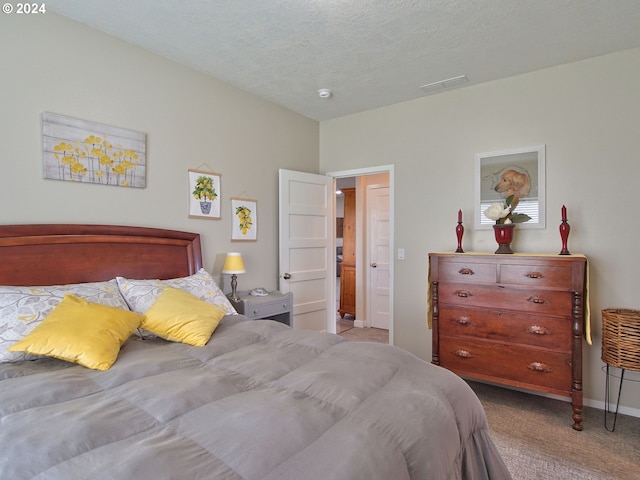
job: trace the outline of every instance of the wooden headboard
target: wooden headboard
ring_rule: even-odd
[[[200,235],[195,233],[143,227],[96,225],[58,224],[34,224],[30,225],[0,225],[0,285],[53,285],[111,280],[117,276],[135,279],[163,279],[187,276],[198,271],[202,266]]]

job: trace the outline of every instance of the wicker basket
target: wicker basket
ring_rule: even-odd
[[[640,371],[640,311],[627,309],[602,309],[602,316],[603,328],[602,351],[601,357],[603,361],[612,366],[625,369]]]

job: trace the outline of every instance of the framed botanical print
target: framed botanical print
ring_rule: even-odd
[[[202,171],[202,170],[191,169],[188,171],[190,196],[189,209],[189,218],[197,218],[220,219],[220,174],[213,172]]]
[[[475,154],[475,213],[475,229],[491,229],[495,222],[484,215],[484,211],[493,203],[505,202],[510,195],[516,195],[520,201],[515,211],[529,215],[531,219],[527,222],[518,224],[518,228],[545,228],[545,145],[535,146]]]
[[[231,199],[232,234],[231,241],[257,241],[257,201],[252,199],[233,197]]]

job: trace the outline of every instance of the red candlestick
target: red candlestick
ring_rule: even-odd
[[[570,225],[567,223],[566,208],[563,204],[561,211],[562,215],[562,221],[559,227],[560,237],[561,235],[562,246],[561,250],[560,255],[571,255],[567,247],[567,243],[570,231]]]
[[[464,253],[464,250],[462,248],[462,239],[464,232],[464,228],[462,224],[462,213],[460,209],[458,212],[458,219],[456,229],[457,242],[457,246],[456,253]]]

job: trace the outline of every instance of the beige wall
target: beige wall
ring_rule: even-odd
[[[466,250],[495,251],[493,232],[473,230],[474,153],[546,144],[547,228],[516,231],[515,250],[522,252],[559,252],[561,245],[558,229],[561,205],[566,204],[571,228],[569,250],[587,254],[590,260],[594,345],[584,348],[584,387],[586,397],[602,407],[605,376],[601,369],[601,309],[608,307],[640,308],[638,287],[640,222],[636,221],[636,186],[640,173],[640,48],[445,93],[320,123],[320,170],[326,172],[389,164],[395,164],[395,247],[406,249],[406,261],[395,261],[395,344],[429,360],[431,353],[431,334],[425,326],[425,299],[428,252],[456,249],[456,210],[463,209],[466,229],[463,245]],[[640,414],[640,383],[625,381],[622,404]]]
[[[318,172],[318,123],[252,96],[218,81],[58,15],[48,13],[44,15],[0,15],[0,89],[2,96],[0,111],[0,223],[97,223],[138,225],[194,231],[202,235],[206,269],[219,275],[225,251],[236,250],[243,253],[248,274],[239,276],[239,288],[277,287],[277,198],[278,168],[284,168],[312,172]],[[44,180],[42,176],[41,114],[46,111],[147,133],[147,189],[138,189]],[[189,219],[187,169],[204,165],[221,174],[222,220]],[[231,242],[230,196],[242,196],[258,200],[258,242]]]

